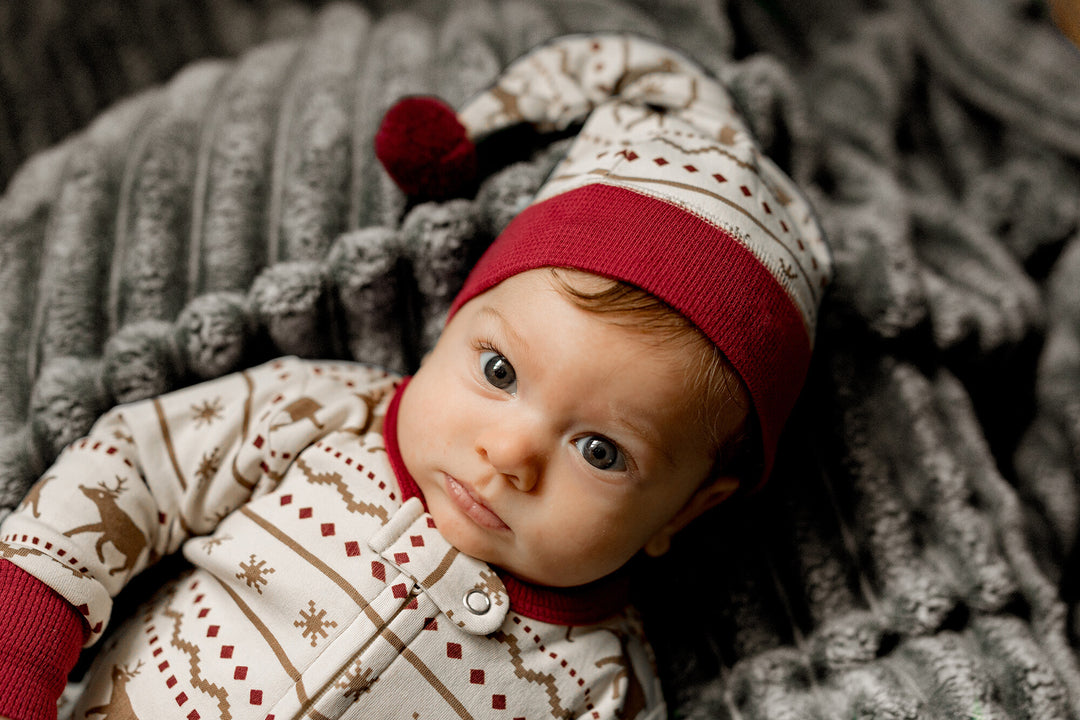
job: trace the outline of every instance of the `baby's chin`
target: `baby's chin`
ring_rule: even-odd
[[[511,531],[507,536],[480,528],[453,510],[451,501],[443,496],[434,494],[428,497],[429,510],[439,531],[446,540],[460,552],[486,563],[517,580],[533,585],[564,588],[586,585],[615,571],[617,567],[606,570],[588,566],[581,558],[541,563],[523,556],[520,548],[514,547],[515,539]]]

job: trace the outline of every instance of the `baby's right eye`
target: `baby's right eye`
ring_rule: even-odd
[[[516,374],[513,367],[505,357],[493,351],[487,351],[480,354],[480,360],[485,379],[493,386],[511,394],[516,393]]]

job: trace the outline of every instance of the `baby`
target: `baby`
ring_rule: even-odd
[[[477,141],[513,123],[560,130],[585,119],[575,144],[533,201],[497,238],[467,278],[437,344],[410,379],[366,365],[287,359],[113,410],[64,452],[0,529],[0,714],[20,720],[55,717],[57,700],[82,646],[96,643],[109,620],[112,598],[133,576],[162,556],[181,550],[194,568],[169,582],[103,644],[69,712],[80,718],[663,718],[666,712],[649,646],[627,596],[627,562],[638,553],[663,554],[677,531],[741,487],[756,487],[769,473],[779,433],[805,377],[829,261],[819,227],[793,183],[759,152],[723,88],[686,58],[655,43],[624,34],[562,37],[512,64],[498,83],[456,114],[434,99],[412,98],[391,109],[376,141],[379,157],[406,192],[437,196],[470,185]]]

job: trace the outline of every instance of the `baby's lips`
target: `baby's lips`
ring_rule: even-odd
[[[448,494],[460,511],[481,527],[494,530],[505,530],[510,528],[499,515],[486,505],[481,497],[466,485],[450,475],[446,473],[446,484]]]

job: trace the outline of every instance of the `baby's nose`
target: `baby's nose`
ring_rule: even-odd
[[[543,443],[538,432],[534,429],[511,426],[496,427],[478,438],[477,451],[494,469],[518,489],[527,492],[534,488],[541,474],[544,458]]]

